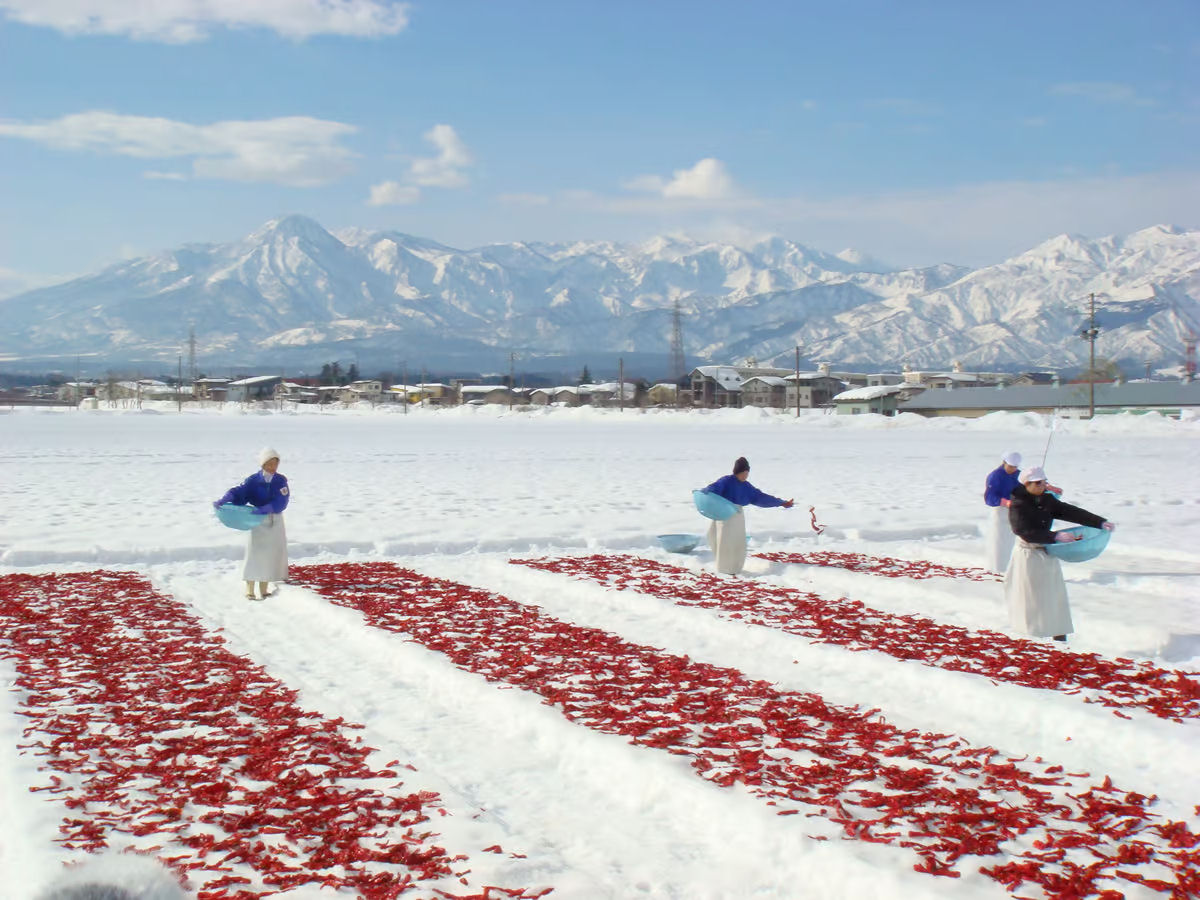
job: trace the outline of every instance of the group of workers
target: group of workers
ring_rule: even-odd
[[[1111,531],[1115,525],[1100,516],[1060,500],[1061,489],[1049,484],[1041,466],[1021,470],[1022,454],[1012,450],[1004,454],[1000,465],[986,477],[984,499],[991,512],[985,530],[986,563],[988,570],[1004,573],[1005,594],[1012,628],[1028,635],[1064,641],[1073,630],[1068,598],[1059,559],[1045,552],[1046,545],[1080,539],[1077,532],[1051,530],[1054,519]],[[259,470],[225,493],[213,506],[231,503],[251,506],[265,521],[250,531],[242,571],[248,600],[260,600],[270,595],[270,584],[287,580],[286,535],[282,515],[290,500],[288,481],[278,470],[279,453],[268,446],[259,452]],[[736,576],[745,567],[746,533],[742,506],[791,508],[795,503],[764,493],[749,482],[750,465],[745,457],[738,457],[731,472],[703,489],[729,500],[737,509],[728,519],[712,521],[707,536],[719,572]]]
[[[1080,540],[1081,534],[1069,530],[1053,531],[1054,519],[1111,531],[1115,526],[1104,518],[1060,500],[1061,489],[1049,484],[1041,466],[1021,470],[1022,454],[1012,451],[1005,453],[999,466],[987,476],[984,499],[992,511],[985,529],[986,566],[991,571],[1004,573],[1005,594],[1011,628],[1033,637],[1047,637],[1063,642],[1074,629],[1060,560],[1045,551],[1046,545]],[[794,503],[762,492],[748,482],[749,464],[744,457],[737,458],[732,471],[703,489],[723,497],[737,506],[737,510],[729,519],[711,522],[707,537],[719,573],[738,575],[744,567],[746,554],[745,525],[741,507],[748,505],[791,508]]]

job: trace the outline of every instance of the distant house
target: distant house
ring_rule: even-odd
[[[748,407],[758,407],[783,408],[785,404],[787,383],[783,377],[772,375],[756,375],[746,379],[742,383],[742,405]]]
[[[454,405],[457,401],[457,392],[451,385],[443,383],[423,383],[416,385],[419,393],[417,399],[424,405],[441,406]]]
[[[574,407],[579,406],[585,401],[580,386],[568,385],[552,388],[549,400],[551,403],[563,406]]]
[[[1013,386],[1032,386],[1037,385],[1048,386],[1059,383],[1059,376],[1053,373],[1035,372],[1022,372],[1006,380],[1006,383]]]
[[[694,369],[691,374],[691,390],[694,406],[711,408],[716,407],[740,407],[742,398],[742,378],[737,369],[731,366],[702,366]]]
[[[462,403],[474,405],[491,404],[509,404],[513,402],[513,394],[506,385],[464,385],[459,390]]]
[[[1066,385],[1049,385],[971,388],[948,390],[930,390],[900,402],[898,409],[930,417],[943,416],[978,417],[996,411],[1031,412],[1069,416],[1086,415],[1089,408],[1089,386],[1086,382]],[[1124,412],[1157,412],[1178,417],[1182,409],[1200,409],[1200,383],[1138,381],[1126,383],[1098,383],[1094,384],[1095,412],[1101,414]]]
[[[61,400],[70,401],[77,401],[84,398],[96,396],[98,385],[94,382],[66,382],[57,388],[56,397]]]
[[[266,400],[271,400],[275,398],[276,387],[284,381],[283,375],[264,375],[250,377],[230,382],[227,386],[227,399],[234,402],[242,402]]]
[[[589,390],[587,395],[591,404],[598,407],[613,406],[636,406],[638,390],[637,383],[626,381],[621,383],[613,382],[588,385]]]
[[[798,404],[800,408],[821,408],[829,406],[832,402],[833,397],[847,388],[847,384],[841,380],[828,374],[820,372],[801,372],[798,376],[794,374],[784,377],[787,386],[785,392],[785,409],[795,409]]]
[[[163,382],[151,379],[142,379],[133,381],[115,381],[98,384],[95,395],[98,399],[110,401],[121,400],[178,400],[186,388],[174,387]]]
[[[925,389],[921,386],[913,384],[900,384],[898,385],[881,385],[855,388],[836,394],[832,399],[839,415],[878,414],[892,417],[896,414],[899,401]]]
[[[195,400],[220,402],[227,399],[229,379],[216,377],[205,377],[194,379],[192,390]]]
[[[358,380],[344,386],[339,398],[344,402],[356,402],[360,401],[379,402],[382,398],[382,383],[378,380]]]
[[[673,383],[657,383],[649,388],[646,393],[646,400],[650,405],[659,406],[675,406],[679,398],[679,390],[677,385]]]
[[[304,384],[297,382],[283,381],[276,387],[276,398],[298,403],[314,404],[319,401],[320,395],[315,385]]]
[[[341,399],[343,388],[341,385],[318,385],[316,389],[319,404],[327,404]]]

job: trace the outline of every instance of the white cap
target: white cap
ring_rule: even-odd
[[[1016,451],[1008,451],[1003,455],[1002,460],[1005,464],[1016,467],[1020,467],[1022,460],[1022,456],[1020,452]]]
[[[270,447],[264,447],[259,451],[258,460],[260,466],[264,464],[271,459],[279,459],[279,452]]]
[[[1042,467],[1034,466],[1022,472],[1019,478],[1020,482],[1024,484],[1030,481],[1046,481],[1046,476]]]

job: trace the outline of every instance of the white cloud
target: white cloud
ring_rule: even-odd
[[[675,170],[670,180],[658,175],[642,175],[624,182],[623,186],[628,190],[658,194],[667,199],[701,200],[706,201],[725,200],[735,197],[738,192],[722,161],[712,158],[703,158],[691,168]]]
[[[394,181],[385,181],[370,187],[369,197],[367,203],[371,206],[398,205],[410,205],[417,202],[421,196],[419,188]]]
[[[450,188],[465,187],[468,179],[462,170],[473,162],[471,155],[451,125],[437,124],[422,137],[439,150],[437,157],[413,159],[406,180],[416,185]]]
[[[423,135],[424,139],[436,147],[439,153],[434,157],[414,158],[410,160],[408,171],[401,181],[385,181],[371,187],[367,203],[372,206],[389,205],[409,205],[419,201],[421,194],[419,187],[462,188],[469,183],[464,169],[474,163],[471,154],[452,126],[444,124],[438,124]]]
[[[350,172],[352,152],[338,142],[358,130],[354,126],[304,116],[252,121],[225,121],[202,126],[163,118],[124,115],[102,111],[89,111],[42,123],[0,122],[0,136],[29,140],[59,149],[86,151],[146,159],[191,158],[194,177],[263,182],[305,187],[326,184]]]
[[[1050,87],[1050,94],[1065,96],[1077,96],[1096,102],[1143,106],[1157,105],[1155,101],[1138,95],[1137,91],[1130,85],[1121,83],[1096,81],[1098,82],[1076,82],[1055,84]]]
[[[0,13],[14,21],[30,25],[47,27],[69,34],[123,35],[139,40],[180,43],[204,40],[214,28],[265,28],[294,40],[325,34],[359,37],[376,37],[398,33],[407,27],[409,4],[392,0],[154,0],[145,3],[132,0],[0,0]]]

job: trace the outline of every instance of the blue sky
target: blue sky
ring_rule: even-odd
[[[996,263],[1064,230],[1097,237],[1166,222],[1200,228],[1200,4],[1196,0],[1013,2],[722,2],[658,0],[397,3],[380,0],[0,0],[0,294],[187,242],[233,240],[281,214],[308,214],[329,228],[396,229],[460,247],[510,240],[641,239],[669,232],[745,243],[773,233],[831,252],[851,246],[897,265]]]

